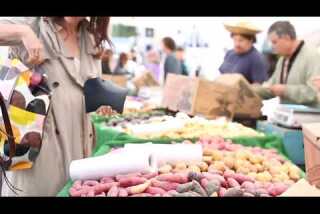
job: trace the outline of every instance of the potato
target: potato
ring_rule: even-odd
[[[210,196],[211,197],[218,197],[218,193],[217,192],[213,192]]]
[[[206,192],[198,182],[194,180],[195,181],[192,181],[193,184],[192,191],[198,193],[200,195],[205,197],[208,196]]]
[[[229,170],[224,171],[223,176],[226,178],[232,177],[235,173],[235,171],[233,170],[227,169]]]
[[[83,186],[86,186],[93,187],[99,184],[99,182],[95,180],[86,180],[88,181],[84,181]]]
[[[158,176],[158,172],[155,172],[151,173],[143,174],[141,177],[148,179],[154,178],[154,177]]]
[[[168,164],[161,166],[158,171],[161,173],[167,173],[171,172],[172,168],[172,166]]]
[[[128,195],[128,193],[125,188],[119,188],[118,196],[121,197],[127,197]]]
[[[114,182],[110,183],[101,183],[93,187],[95,192],[95,194],[99,194],[103,192],[108,192],[110,189],[111,188],[114,186],[119,186],[119,183],[117,182]]]
[[[188,180],[190,181],[195,180],[199,182],[201,181],[201,180],[204,176],[200,173],[193,172],[189,172],[188,175]]]
[[[250,155],[249,157],[249,161],[253,164],[258,164],[262,163],[262,162],[264,158],[260,155],[256,155],[258,154],[254,155]]]
[[[204,172],[208,170],[208,164],[205,162],[200,162],[196,165],[200,168],[201,172]]]
[[[211,196],[212,194],[216,192],[217,194],[220,188],[220,182],[219,182],[215,180],[210,180],[212,181],[209,181],[205,188],[205,189],[207,193],[207,194]]]
[[[240,185],[235,179],[231,178],[227,178],[228,186],[232,188],[233,187],[239,187]]]
[[[206,147],[203,149],[203,155],[206,156],[212,156],[214,152],[214,149]]]
[[[289,174],[290,179],[295,180],[296,181],[300,179],[300,173],[296,171],[290,171]]]
[[[287,190],[288,186],[283,183],[276,183],[274,184],[269,186],[269,188],[267,190],[269,195],[273,196],[277,196],[280,195]]]
[[[215,161],[213,164],[213,168],[220,171],[224,172],[226,169],[226,167],[222,161]]]
[[[168,182],[164,181],[160,181],[156,179],[152,179],[151,182],[152,182],[152,186],[154,187],[158,187],[163,189],[167,191],[174,190],[176,190],[178,185],[181,185],[178,183]]]
[[[189,172],[201,173],[201,172],[200,168],[196,165],[189,165],[188,168]]]
[[[119,188],[116,186],[112,186],[108,192],[107,195],[107,197],[117,197],[119,192]]]
[[[232,174],[232,178],[233,178],[240,184],[241,184],[246,181],[253,182],[255,182],[253,181],[255,180],[250,177],[249,176],[237,173],[233,175]]]
[[[250,172],[247,174],[250,178],[255,179],[256,179],[257,175],[258,174],[254,172]]]
[[[142,175],[141,173],[128,173],[130,174],[121,175],[123,174],[117,175],[115,176],[115,180],[118,181],[123,178],[125,178],[138,177]]]
[[[138,185],[143,183],[147,181],[147,179],[142,177],[126,177],[119,179],[119,186],[122,187],[126,187]]]
[[[106,176],[100,179],[100,183],[111,183],[115,181],[112,177],[108,176]]]
[[[264,165],[258,164],[254,164],[255,168],[256,166],[257,172],[261,172],[265,170],[266,169],[262,166]]]
[[[186,163],[182,162],[179,163],[178,162],[175,166],[175,169],[179,170],[183,170],[187,169],[187,167]]]
[[[190,191],[188,192],[174,194],[174,197],[201,197],[201,195],[195,192]]]
[[[202,160],[208,164],[210,164],[214,161],[213,160],[212,156],[203,156],[203,159]]]
[[[243,197],[255,197],[255,195],[250,192],[244,192],[243,195]]]
[[[162,174],[156,177],[156,179],[160,181],[164,181],[178,183],[184,183],[188,182],[188,174],[182,173],[178,173],[174,174],[170,173],[165,173],[167,174]]]
[[[219,161],[223,159],[223,155],[221,151],[217,150],[213,150],[212,155],[212,159],[215,161]]]
[[[241,160],[245,160],[249,159],[250,155],[246,150],[238,150],[240,151],[236,151],[235,154],[236,159]]]
[[[163,189],[162,188],[149,186],[145,191],[147,193],[155,195],[156,194],[161,194],[161,195],[166,193],[167,192]]]
[[[231,157],[225,157],[223,160],[223,161],[225,165],[226,166],[231,169],[234,167],[234,159]]]
[[[226,191],[226,188],[222,188],[224,187],[220,188],[218,195],[221,197],[223,197]]]
[[[130,194],[137,194],[142,193],[151,185],[151,181],[149,180],[148,179],[145,183],[134,186],[129,187],[127,188],[127,192]]]
[[[200,182],[201,186],[204,188],[206,188],[209,182],[210,181],[206,178],[202,178]]]
[[[249,168],[248,168],[244,166],[241,167],[236,170],[237,174],[238,173],[248,174],[250,172]]]
[[[240,187],[232,187],[234,188],[227,189],[224,194],[223,197],[239,197],[243,196],[243,192],[244,194],[243,190],[240,189]]]
[[[192,182],[187,183],[178,185],[176,191],[177,189],[178,194],[179,193],[187,192],[193,189],[194,183]]]

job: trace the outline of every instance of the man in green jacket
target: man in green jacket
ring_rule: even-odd
[[[255,90],[263,99],[267,99],[278,96],[281,98],[281,103],[292,104],[301,104],[313,107],[320,107],[320,103],[318,99],[317,92],[312,82],[314,77],[320,75],[320,56],[316,49],[307,45],[301,40],[297,40],[295,30],[291,23],[284,21],[277,21],[269,29],[268,36],[272,44],[274,51],[281,56],[278,61],[276,66],[275,71],[269,80],[261,85],[254,85]]]

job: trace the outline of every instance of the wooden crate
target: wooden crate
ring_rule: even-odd
[[[319,133],[320,127],[320,123],[311,123],[307,124],[303,124],[302,126],[303,128],[304,140],[305,162],[307,178],[309,182],[319,188],[320,188],[320,131]]]
[[[234,114],[235,105],[237,97],[235,89],[229,86],[225,86],[222,84],[216,82],[204,80],[194,77],[189,77],[181,75],[172,74],[168,74],[164,89],[163,95],[162,106],[169,109],[173,111],[179,111],[184,112],[190,115],[199,115],[204,116],[208,118],[215,118],[221,116],[225,116],[228,118],[232,118]]]

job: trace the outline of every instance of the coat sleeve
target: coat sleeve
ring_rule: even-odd
[[[317,103],[317,91],[315,87],[312,83],[312,77],[320,75],[320,65],[319,60],[320,56],[316,55],[313,56],[307,57],[306,58],[307,62],[306,63],[305,69],[303,78],[305,82],[302,84],[292,85],[294,84],[288,84],[286,88],[285,93],[283,97],[288,100],[290,100],[294,103],[299,104],[305,104],[305,105]]]
[[[275,70],[272,75],[269,79],[269,80],[265,82],[261,85],[255,85],[253,88],[256,93],[263,99],[270,99],[274,97],[275,97],[268,88],[263,86],[270,86],[279,83],[278,80],[278,79],[280,75],[281,69],[281,65],[282,63],[281,58],[280,58],[277,63]]]
[[[37,35],[39,31],[39,27],[38,22],[40,18],[41,17],[0,17],[0,24],[19,24],[26,25],[30,26],[33,31],[34,31]],[[21,45],[21,40],[17,40],[14,38],[9,38],[5,40],[0,40],[0,46],[12,46]]]

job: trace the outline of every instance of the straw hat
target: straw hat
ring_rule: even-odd
[[[255,26],[248,22],[243,21],[235,24],[224,24],[225,27],[229,32],[239,34],[254,35],[261,32],[261,30],[255,27]]]

